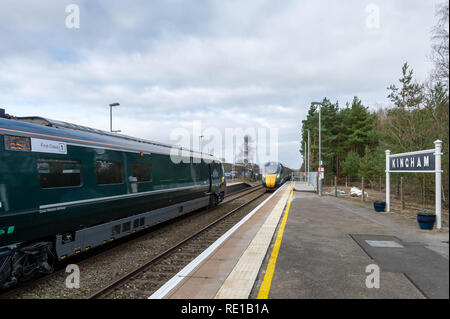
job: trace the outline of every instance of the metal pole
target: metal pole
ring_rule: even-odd
[[[321,152],[321,109],[322,103],[318,102],[313,102],[310,104],[314,105],[318,105],[319,107],[319,167],[322,167]],[[320,178],[319,177],[318,182],[319,196],[322,196],[322,179]],[[319,176],[319,173],[318,174]]]
[[[308,185],[310,182],[310,131],[308,128],[308,167],[307,171],[308,177]]]
[[[319,167],[322,167],[321,154],[321,105],[319,105]],[[322,196],[322,180],[323,179],[319,178],[319,196]]]
[[[120,130],[113,131],[112,126],[112,107],[117,106],[121,105],[119,104],[121,103],[116,103],[118,102],[109,104],[110,108],[110,132],[120,132]]]
[[[306,142],[303,143],[304,149],[304,164],[305,178],[302,180],[306,181],[306,159],[305,161],[306,157]]]
[[[442,171],[441,170],[441,157],[442,141],[438,140],[434,141],[435,147],[435,210],[436,218],[437,226],[436,224],[437,229],[441,229],[441,187],[442,183],[441,178]]]
[[[390,183],[389,166],[390,150],[387,150],[385,151],[386,155],[386,164],[385,168],[386,178],[386,187],[385,185],[386,193],[386,211],[389,212],[390,212]]]
[[[316,178],[316,188],[318,195],[319,193],[319,187],[318,189],[319,181],[319,176],[317,173]]]

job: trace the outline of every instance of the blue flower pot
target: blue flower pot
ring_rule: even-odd
[[[421,229],[433,229],[436,218],[436,216],[428,215],[422,215],[418,214],[417,216],[417,220]]]
[[[385,211],[386,203],[387,202],[375,201],[373,204],[374,208],[376,212],[383,212]]]

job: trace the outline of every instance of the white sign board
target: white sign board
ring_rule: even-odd
[[[389,155],[389,172],[398,172],[435,173],[435,149],[421,151]]]
[[[63,142],[54,141],[50,140],[46,140],[34,138],[31,138],[31,151],[36,152],[52,153],[59,154],[67,154],[67,144]]]
[[[386,170],[385,168],[386,176],[386,211],[390,212],[390,173],[402,172],[417,173],[435,173],[435,206],[437,229],[441,229],[441,202],[442,198],[441,191],[441,187],[442,183],[441,178],[441,159],[442,141],[437,140],[434,141],[435,149],[396,154],[390,154],[390,150],[386,150]]]

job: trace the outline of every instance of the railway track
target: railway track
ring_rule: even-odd
[[[70,263],[79,265],[80,266],[89,261],[90,258],[106,253],[112,249],[116,248],[121,245],[129,244],[140,239],[147,234],[161,227],[168,226],[175,221],[185,219],[194,218],[197,213],[191,213],[155,226],[146,231],[134,234],[130,237],[121,239],[116,242],[106,246],[97,248],[89,252],[72,258],[68,261],[63,263],[52,273],[48,275],[44,275],[37,277],[31,281],[20,283],[16,286],[0,294],[0,299],[8,299],[13,298],[18,295],[20,295],[20,291],[24,289],[30,290],[41,285],[50,280],[59,276],[65,276],[66,264]],[[259,185],[228,193],[225,197],[224,201],[217,207],[222,207],[223,205],[233,201],[238,198],[242,197],[257,191],[263,187]],[[203,210],[200,213],[206,214],[216,208]]]
[[[186,238],[155,257],[104,287],[88,297],[88,299],[96,299],[109,297],[116,298],[140,298],[149,296],[207,248],[223,234],[240,220],[243,216],[237,213],[250,204],[265,196],[265,192],[261,192],[252,199],[232,210],[223,216],[219,218],[197,232]]]

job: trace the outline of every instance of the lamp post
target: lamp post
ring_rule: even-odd
[[[308,133],[308,155],[307,172],[307,181],[309,185],[310,182],[310,178],[309,174],[310,170],[310,129],[307,129]]]
[[[305,177],[303,181],[306,181],[307,164],[307,153],[306,144],[305,140],[303,144],[304,150],[304,165]]]
[[[322,166],[321,153],[321,106],[323,106],[323,104],[319,102],[312,102],[311,105],[318,105],[319,107],[319,168],[323,167]],[[319,186],[318,184],[319,192],[319,196],[322,196],[322,180],[319,176]]]
[[[109,104],[110,108],[110,132],[121,132],[120,130],[116,130],[114,131],[112,128],[112,107],[117,106],[118,106],[121,104],[116,102],[117,103],[113,103]]]

